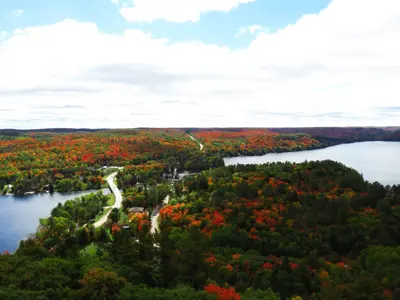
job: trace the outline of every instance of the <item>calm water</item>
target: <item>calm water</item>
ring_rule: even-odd
[[[76,192],[60,194],[62,193],[55,193],[51,196],[49,193],[25,196],[0,196],[0,252],[7,250],[11,252],[15,251],[18,246],[20,240],[35,232],[39,224],[39,218],[49,217],[52,209],[57,206],[59,202],[63,203],[71,199],[93,192],[98,192],[95,190]],[[103,194],[108,194],[110,193],[109,189],[103,189]]]
[[[355,169],[364,175],[364,179],[372,182],[377,181],[384,185],[400,184],[400,142],[363,142],[350,144],[339,145],[323,149],[297,152],[292,152],[273,154],[268,154],[261,156],[249,156],[230,158],[224,159],[226,165],[243,164],[260,164],[270,162],[286,162],[286,161],[299,163],[304,161],[321,160],[329,159],[340,162]]]

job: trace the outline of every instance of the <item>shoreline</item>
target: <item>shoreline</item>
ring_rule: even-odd
[[[247,157],[255,157],[262,156],[270,154],[275,154],[292,153],[305,151],[309,151],[325,149],[332,147],[343,145],[362,143],[376,142],[393,143],[400,143],[400,141],[386,140],[364,140],[362,141],[358,141],[344,142],[331,144],[313,148],[309,149],[295,149],[288,151],[282,151],[267,152],[262,154],[254,153],[242,153],[238,152],[238,155],[234,156],[222,156],[221,158],[225,159],[226,158]]]
[[[49,191],[44,191],[40,192],[29,192],[22,194],[15,194],[11,193],[5,194],[0,194],[0,196],[8,196],[21,197],[25,197],[29,196],[38,195],[48,194],[51,192]],[[76,190],[65,192],[61,192],[55,191],[51,194],[59,193],[58,194],[66,195],[72,193],[76,193],[88,191],[93,191],[109,190],[108,186],[107,188],[101,187],[103,188],[97,189],[92,189],[80,190]]]
[[[394,170],[390,172],[390,168],[385,171],[368,166],[378,162],[373,151],[383,151],[392,162],[388,163],[387,159],[379,162],[387,166],[397,165],[398,161],[393,156],[393,150],[397,153],[400,145],[399,140],[389,144],[385,141],[364,141],[362,142],[348,143],[335,145],[319,149],[306,150],[302,151],[293,151],[281,153],[269,153],[261,155],[252,155],[237,157],[225,157],[224,162],[225,166],[249,165],[259,165],[275,163],[293,163],[298,164],[306,162],[314,162],[330,160],[340,163],[348,167],[353,169],[363,176],[364,180],[371,182],[377,182],[382,185],[396,186],[400,184],[400,174]]]
[[[238,150],[238,155],[231,156],[227,155],[221,155],[222,160],[235,158],[240,157],[260,157],[271,154],[295,153],[296,152],[309,151],[325,149],[332,147],[343,145],[360,143],[371,142],[399,143],[400,141],[390,140],[363,140],[361,141],[347,141],[338,143],[328,144],[330,145],[325,144],[318,147],[313,148],[309,149],[295,149],[287,151],[280,151],[268,152],[260,154],[255,152],[245,153],[240,153]],[[23,194],[13,194],[15,193],[0,194],[0,196],[14,196],[21,197],[33,195],[38,195],[47,193],[51,192],[48,190],[44,190],[46,191],[38,192],[31,191]],[[74,191],[62,192],[54,191],[54,193],[58,193],[65,194],[75,192],[83,192],[87,190],[72,190]],[[124,167],[108,167],[111,168],[116,168],[120,170]],[[105,188],[95,189],[96,190],[101,190]],[[108,173],[107,177],[110,175]]]
[[[359,144],[364,143],[400,143],[400,141],[378,141],[375,140],[371,141],[361,141],[336,144],[331,145],[318,148],[308,149],[303,149],[290,151],[276,152],[270,152],[263,154],[253,154],[255,155],[249,154],[242,154],[235,156],[228,156],[222,157],[225,161],[225,159],[229,159],[251,157],[262,157],[268,155],[275,154],[296,153],[301,152],[314,151],[326,149],[335,147],[343,145]]]

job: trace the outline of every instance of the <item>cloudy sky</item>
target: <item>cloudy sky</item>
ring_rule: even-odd
[[[131,0],[1,0],[0,5],[0,128],[97,127],[210,127],[357,126],[400,126],[400,0]]]

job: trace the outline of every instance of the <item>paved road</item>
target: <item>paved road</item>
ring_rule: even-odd
[[[114,194],[115,196],[115,202],[113,206],[110,206],[112,209],[106,214],[98,221],[95,224],[94,222],[94,227],[97,227],[95,228],[102,226],[108,219],[108,217],[111,212],[113,208],[120,208],[122,204],[122,197],[121,193],[117,187],[114,182],[114,179],[118,172],[114,172],[116,173],[113,173],[108,177],[107,182],[110,188]]]
[[[202,151],[203,147],[203,144],[202,144],[196,139],[191,135],[189,133],[189,136],[190,138],[198,143],[200,147],[200,151]]]
[[[153,235],[158,229],[158,225],[157,218],[158,220],[160,210],[158,210],[157,213],[152,215],[151,220],[151,227],[150,231]],[[168,204],[170,199],[170,195],[167,195],[165,199],[164,198],[163,202],[166,206]]]

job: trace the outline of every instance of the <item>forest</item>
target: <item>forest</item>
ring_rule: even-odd
[[[110,208],[110,198],[100,191],[56,205],[48,218],[41,219],[37,232],[21,242],[15,253],[4,252],[0,257],[0,299],[209,299],[222,300],[291,299],[400,299],[400,185],[390,187],[368,182],[356,171],[334,161],[305,162],[301,164],[281,163],[224,167],[223,157],[323,148],[331,145],[361,141],[400,141],[399,128],[346,128],[194,129],[181,129],[53,130],[26,131],[4,130],[0,131],[0,192],[19,194],[48,191],[64,192],[105,187],[105,177],[111,172],[103,166],[123,166],[116,178],[117,185],[124,192],[121,210]],[[98,229],[92,225],[101,215],[111,210],[107,222]],[[155,225],[151,218],[158,215]]]
[[[195,156],[197,145],[185,136],[183,132],[150,130],[146,131],[131,130],[113,131],[67,133],[41,132],[30,132],[20,136],[9,136],[9,139],[0,140],[0,190],[5,191],[4,187],[12,185],[12,193],[21,194],[31,191],[37,192],[50,191],[64,192],[100,188],[103,183],[102,166],[144,165],[155,160],[159,162],[169,161],[173,158],[183,159],[187,162],[200,159]]]
[[[149,168],[133,166],[118,174],[117,180],[124,192],[123,208],[112,212],[104,227],[94,228],[89,222],[101,209],[107,199],[100,193],[83,197],[56,207],[49,218],[41,220],[37,233],[21,243],[17,251],[12,255],[7,252],[0,256],[0,299],[215,299],[219,300],[238,299],[398,299],[400,290],[400,185],[390,187],[368,182],[355,170],[333,161],[328,160],[296,164],[284,163],[206,168],[181,180],[171,181],[162,177],[165,165],[153,163]],[[161,204],[166,195],[170,195],[171,201],[160,209],[156,233],[151,233],[151,211]],[[129,208],[142,205],[147,210],[142,213],[129,212]]]
[[[98,189],[104,185],[102,166],[131,166],[146,169],[155,163],[162,164],[164,173],[172,172],[175,168],[179,171],[199,172],[206,169],[223,166],[222,158],[240,155],[259,155],[270,153],[318,149],[338,144],[362,141],[400,141],[400,128],[350,128],[258,128],[196,129],[192,128],[180,129],[130,129],[98,130],[73,129],[11,130],[0,130],[0,194],[12,193],[21,195],[30,192],[58,191],[63,192],[93,189]],[[189,138],[189,133],[204,145],[204,150],[200,151],[197,143]]]
[[[340,144],[369,141],[400,141],[400,127],[388,128],[360,127],[323,127],[319,128],[253,128],[199,129],[187,130],[207,146],[206,151],[217,153],[223,157],[227,157],[241,155],[260,155],[270,153],[275,153],[318,149]]]

